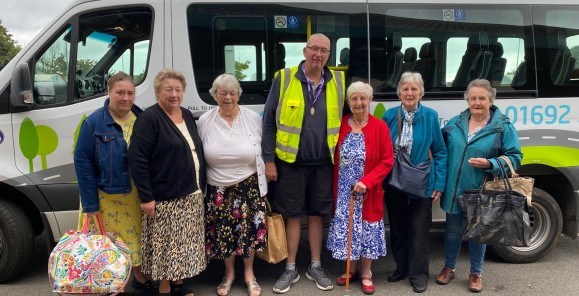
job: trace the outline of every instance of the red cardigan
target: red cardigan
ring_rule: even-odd
[[[389,129],[385,122],[369,114],[369,120],[367,125],[362,129],[366,151],[364,171],[364,176],[360,179],[368,188],[368,193],[363,205],[362,219],[369,222],[374,222],[378,221],[384,217],[384,192],[382,186],[382,182],[392,168],[393,162],[393,149]],[[352,129],[348,124],[351,114],[343,117],[341,124],[338,142],[335,150],[333,180],[334,206],[335,211],[337,195],[337,189],[340,153],[340,147],[346,136]]]

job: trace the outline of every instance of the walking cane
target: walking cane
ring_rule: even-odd
[[[352,237],[353,219],[354,209],[355,193],[353,188],[350,195],[349,214],[348,234],[347,247],[346,273],[345,296],[349,296],[350,269],[351,253]],[[362,202],[365,200],[367,192],[363,196]]]
[[[355,197],[353,189],[350,194],[349,213],[348,235],[347,246],[346,275],[345,296],[349,296],[350,269],[351,254],[352,232],[353,217],[354,205],[354,201]]]

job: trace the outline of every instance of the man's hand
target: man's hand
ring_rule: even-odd
[[[278,176],[276,167],[275,162],[266,162],[265,165],[265,170],[266,176],[268,181],[277,181]]]

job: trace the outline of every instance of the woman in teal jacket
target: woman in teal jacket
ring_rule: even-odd
[[[390,130],[392,143],[396,143],[410,155],[410,160],[414,165],[428,160],[430,151],[432,158],[429,179],[424,193],[419,196],[410,195],[392,188],[385,185],[385,199],[389,218],[392,252],[397,266],[396,270],[389,275],[388,281],[393,282],[401,281],[408,277],[415,293],[423,293],[427,288],[429,276],[429,256],[428,233],[430,229],[432,218],[432,204],[439,200],[445,187],[447,152],[441,133],[437,111],[420,104],[420,100],[424,94],[423,80],[420,73],[406,72],[402,75],[396,90],[402,105],[389,109],[382,118],[387,124]],[[399,112],[401,120],[401,137],[398,131],[398,116]]]
[[[445,265],[437,278],[437,283],[444,285],[454,278],[454,271],[462,242],[462,234],[463,224],[461,212],[457,200],[462,193],[464,189],[480,188],[486,173],[498,174],[499,170],[496,157],[506,155],[511,161],[515,169],[520,167],[522,157],[517,132],[506,116],[502,114],[498,107],[493,105],[496,94],[496,89],[492,88],[488,80],[481,79],[470,81],[464,96],[468,103],[468,108],[459,115],[452,118],[442,130],[443,136],[447,146],[449,155],[446,183],[446,189],[441,200],[441,208],[446,212],[445,249]],[[469,284],[469,290],[473,292],[481,292],[483,287],[481,275],[486,245],[473,242],[469,242],[470,267]]]

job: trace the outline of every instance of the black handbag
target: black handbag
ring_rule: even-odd
[[[395,149],[395,156],[393,166],[390,173],[385,181],[386,185],[404,193],[415,196],[424,197],[430,173],[431,164],[430,149],[429,152],[429,159],[416,165],[411,163],[410,156],[404,149],[401,149],[399,145],[401,136],[401,120],[400,109],[398,115],[398,143]]]
[[[463,194],[459,196],[458,201],[462,211],[464,230],[463,228],[462,240],[494,245],[500,245],[520,247],[528,247],[530,238],[531,230],[528,208],[525,196],[517,191],[513,191],[509,182],[507,175],[501,162],[497,160],[501,173],[501,177],[505,185],[506,190],[491,190],[483,189],[487,179],[487,174],[480,188],[471,190],[464,190]]]

